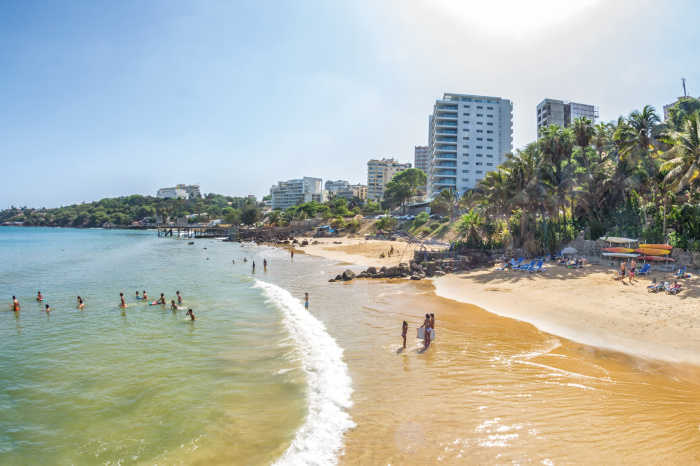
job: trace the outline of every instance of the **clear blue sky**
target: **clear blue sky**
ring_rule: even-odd
[[[435,100],[445,92],[470,93],[499,96],[513,100],[515,148],[535,138],[535,107],[545,96],[597,105],[605,122],[650,103],[659,110],[682,93],[680,77],[685,76],[690,94],[700,96],[700,4],[692,1],[606,0],[461,1],[457,0],[249,1],[217,0],[109,1],[0,1],[0,164],[3,175],[0,207],[19,206],[50,207],[131,194],[154,194],[158,188],[181,182],[200,184],[204,193],[264,196],[275,181],[310,176],[366,183],[366,163],[370,158],[393,157],[413,162],[413,146],[427,144],[428,118]]]

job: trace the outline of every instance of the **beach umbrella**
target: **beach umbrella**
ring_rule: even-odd
[[[563,254],[573,254],[577,253],[577,250],[575,248],[571,247],[566,247],[568,248],[564,248],[561,252]]]

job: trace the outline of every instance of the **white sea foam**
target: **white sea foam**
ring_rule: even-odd
[[[283,465],[319,465],[336,464],[343,447],[343,435],[348,429],[356,427],[346,410],[351,406],[352,387],[347,367],[342,358],[343,351],[334,339],[327,333],[324,325],[304,308],[304,305],[287,291],[275,285],[256,280],[256,287],[262,289],[272,303],[279,307],[283,313],[285,326],[296,343],[308,382],[309,412],[303,425],[297,432],[292,444],[276,463]]]

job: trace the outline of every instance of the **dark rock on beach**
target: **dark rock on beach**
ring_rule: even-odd
[[[356,274],[350,270],[349,269],[344,272],[343,271],[342,277],[341,277],[343,281],[348,281],[352,280],[356,278]]]

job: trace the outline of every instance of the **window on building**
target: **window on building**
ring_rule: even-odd
[[[469,137],[463,137],[463,140],[469,140]]]
[[[467,128],[463,129],[463,132],[469,132],[469,130],[470,129]]]
[[[483,125],[483,122],[477,122],[477,125]],[[488,124],[491,125],[491,123]]]
[[[493,115],[487,115],[488,118],[493,118]]]
[[[493,158],[493,155],[492,154],[488,154],[487,157],[488,158]]]
[[[483,138],[476,138],[477,141],[483,141]]]
[[[493,123],[487,123],[488,126],[493,126]],[[483,123],[479,123],[477,124],[481,124]]]
[[[469,98],[461,97],[460,100],[461,101],[471,102],[471,98]]]
[[[469,178],[462,178],[462,181],[465,182],[469,182]]]
[[[476,146],[476,149],[483,149],[483,146]]]
[[[469,170],[462,170],[462,173],[469,173]]]
[[[487,107],[487,110],[493,110],[493,107]]]
[[[483,133],[483,130],[476,130],[477,133]]]
[[[461,147],[465,148],[469,148],[469,145],[464,145]]]
[[[476,174],[482,174],[482,171],[476,171]]]
[[[487,146],[487,150],[493,150],[493,147],[491,146]]]
[[[493,139],[491,138],[487,138],[487,142],[493,142]]]
[[[483,106],[478,106],[475,108],[479,109],[483,109]]]
[[[483,117],[483,114],[478,114],[475,116],[479,117]]]
[[[488,163],[485,165],[489,166],[493,166],[493,163]]]
[[[463,116],[470,116],[470,113],[463,113]]]
[[[493,130],[487,130],[487,134],[493,134]]]
[[[480,103],[484,102],[483,101],[482,99],[476,99],[475,102]]]
[[[470,124],[470,122],[468,121],[463,121],[463,124]]]
[[[483,154],[476,154],[476,157],[480,158],[483,157]]]
[[[465,165],[469,165],[469,161],[463,161],[462,164]]]

